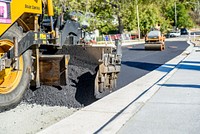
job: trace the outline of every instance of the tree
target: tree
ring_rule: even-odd
[[[55,0],[55,9],[59,12],[60,5],[57,3],[61,3],[67,7],[67,12],[75,11],[80,12],[84,15],[78,19],[82,21],[88,20],[87,21],[90,25],[89,30],[99,29],[101,33],[107,34],[111,31],[117,31],[118,33],[122,33],[125,31],[131,31],[137,29],[136,3],[139,7],[140,29],[143,36],[152,28],[160,24],[161,31],[165,32],[169,29],[173,27],[175,22],[175,3],[176,1],[177,21],[177,25],[179,28],[184,27],[192,27],[193,22],[189,14],[189,12],[191,13],[195,7],[193,4],[193,6],[186,4],[187,0],[148,0],[137,0],[138,2],[137,4],[135,0],[63,0],[61,1]],[[94,15],[87,17],[87,13],[91,13]],[[195,0],[191,0],[192,1],[196,2]]]
[[[184,27],[192,27],[193,25],[192,19],[191,18],[188,13],[188,12],[185,7],[186,6],[182,4],[184,3],[176,3],[177,20],[176,28],[177,27],[179,28]],[[174,26],[175,26],[175,9],[174,5],[172,5],[166,9],[169,9],[166,11],[166,15],[167,19],[169,19],[171,21],[171,25]]]

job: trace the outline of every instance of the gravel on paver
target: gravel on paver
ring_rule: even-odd
[[[85,106],[90,104],[96,100],[94,96],[94,83],[96,75],[96,70],[98,66],[96,63],[97,63],[93,57],[83,50],[85,49],[81,47],[68,47],[68,49],[62,49],[55,53],[60,54],[66,53],[71,55],[70,56],[70,57],[68,69],[68,82],[66,86],[61,86],[57,87],[53,86],[48,86],[42,85],[40,88],[36,89],[28,89],[25,94],[23,98],[23,102],[26,102],[30,104],[34,104],[35,103],[40,105],[59,106],[63,106],[77,108]]]

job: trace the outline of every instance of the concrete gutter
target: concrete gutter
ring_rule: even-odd
[[[144,44],[145,43],[144,39],[139,40],[141,41],[137,40],[130,40],[122,41],[122,46],[132,45],[139,44]],[[108,41],[103,41],[103,42],[95,44],[92,44],[92,46],[106,46],[104,45],[108,46],[111,46],[115,44],[115,43],[113,40],[112,42]]]
[[[37,134],[61,134],[66,133],[75,134],[79,133],[83,134],[94,133],[116,133],[123,125],[126,122],[136,113],[141,109],[146,102],[148,100],[157,92],[161,85],[167,81],[176,71],[176,66],[185,58],[191,53],[193,49],[193,45],[189,42],[190,45],[183,53],[161,66],[155,70],[147,74],[139,79],[120,89],[107,96],[96,102],[82,109],[70,116],[40,132]]]

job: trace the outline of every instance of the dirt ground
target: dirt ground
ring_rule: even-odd
[[[23,97],[22,101],[17,107],[5,112],[0,113],[0,123],[1,121],[0,130],[0,134],[33,134],[51,125],[72,114],[81,108],[88,105],[92,103],[96,100],[94,96],[94,82],[96,75],[96,65],[92,64],[88,64],[84,61],[78,60],[76,56],[71,56],[68,71],[69,71],[68,78],[68,84],[65,86],[61,86],[57,87],[53,86],[46,86],[42,85],[41,87],[37,89],[31,88],[27,89]]]
[[[95,101],[93,94],[94,84],[92,84],[95,78],[95,74],[87,68],[79,67],[81,66],[69,65],[69,81],[68,85],[60,87],[48,86],[42,86],[38,89],[28,89],[25,94],[21,103],[17,107],[5,112],[0,113],[0,123],[1,121],[0,130],[0,134],[33,134],[61,120],[77,111],[79,109],[85,106],[90,104]]]
[[[5,112],[1,113],[0,114],[0,123],[1,121],[0,130],[0,134],[14,134],[12,133],[19,134],[34,134],[51,125],[72,114],[78,110],[79,109],[71,108],[56,106],[47,106],[45,105],[43,106],[35,104],[28,104],[23,102],[20,104],[15,108]]]

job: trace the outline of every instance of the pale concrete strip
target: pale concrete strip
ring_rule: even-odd
[[[145,43],[144,40],[140,40],[142,41],[132,41],[126,42],[122,42],[122,46],[127,46],[131,45],[144,44]],[[106,47],[104,46],[108,47],[112,47],[115,46],[115,42],[109,43],[105,43],[107,42],[100,44],[91,44],[91,46],[96,47]]]
[[[123,42],[122,46],[135,45],[140,44],[144,44],[146,42],[143,40],[139,41],[135,41],[131,42]]]
[[[66,118],[50,127],[38,133],[41,134],[57,134],[68,133],[72,134],[83,133],[114,133],[118,131],[126,121],[130,119],[132,115],[136,113],[152,95],[156,92],[159,87],[155,88],[154,91],[149,92],[150,90],[149,89],[153,87],[157,83],[162,81],[164,83],[166,80],[163,79],[174,67],[188,55],[184,51],[184,53],[180,55],[168,62],[164,65],[130,84],[117,91],[86,107],[67,118]],[[143,100],[137,101],[140,97],[147,93],[149,91],[148,95]],[[187,48],[187,53],[191,51],[192,47]]]
[[[167,63],[156,70],[155,71],[156,74],[156,71],[161,70],[169,72],[167,75],[160,79],[156,84],[152,84],[152,85],[153,86],[146,90],[147,92],[143,91],[146,93],[142,95],[143,96],[137,99],[139,100],[135,100],[135,101],[131,106],[139,103],[139,104],[144,104],[158,91],[162,84],[166,82],[177,70],[177,68],[173,68],[176,66],[170,66],[174,64],[176,65],[183,59],[181,58],[184,54],[189,54],[192,50],[193,46],[190,46],[183,54],[183,55],[181,55],[168,62]],[[117,133],[117,130],[118,132],[120,126],[123,126],[123,120],[125,120],[123,116],[119,116],[119,117],[115,119],[116,120],[108,124],[102,129],[98,132],[105,133]],[[145,77],[145,78],[150,79],[157,79],[150,76],[152,75],[151,73],[148,78],[148,75],[148,73]],[[140,110],[138,108],[136,112],[135,110],[132,114],[132,117],[138,111]],[[125,113],[127,111],[128,111],[129,108],[126,108],[126,110],[122,112]],[[141,79],[144,80],[145,82],[149,83],[145,80],[147,79]],[[130,118],[130,117],[126,119],[129,120]],[[140,109],[143,106],[141,105]],[[174,69],[171,71],[169,70]],[[168,67],[169,69],[166,68]],[[158,71],[157,73],[159,73]]]
[[[186,105],[163,103],[158,103],[154,104],[152,103],[148,103],[150,104],[144,106],[134,117],[130,119],[128,123],[121,129],[120,130],[117,134],[199,134],[200,126],[200,120],[199,116],[200,106],[198,105]]]
[[[122,46],[136,45],[143,44],[145,43],[144,39],[141,39],[139,42],[138,40],[126,41],[122,42]],[[91,46],[96,47],[106,47],[104,46],[109,47],[115,47],[115,43],[114,40],[111,44],[111,42],[103,42],[100,44],[91,44]],[[187,41],[187,39],[185,38],[178,37],[176,38],[167,38],[166,41]]]
[[[119,134],[129,134],[130,132],[136,134],[160,134],[158,133],[167,134],[199,134],[200,126],[200,118],[199,114],[200,106],[200,89],[199,91],[200,83],[199,79],[200,73],[200,61],[199,63],[200,52],[196,52],[196,48],[194,48],[194,51],[177,66],[177,71],[173,75],[173,77],[170,77],[164,84],[158,83],[157,85],[162,87],[158,91],[144,106],[138,113],[134,116],[120,129]]]

